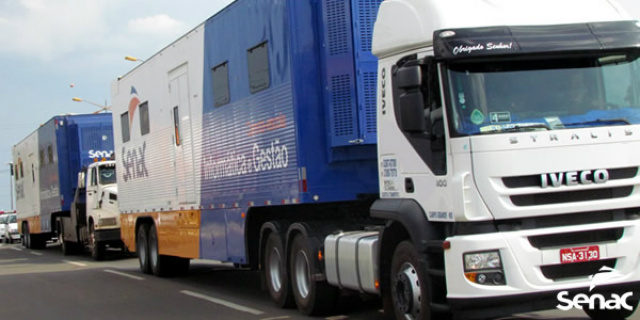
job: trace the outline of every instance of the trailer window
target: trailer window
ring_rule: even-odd
[[[214,106],[219,107],[224,105],[230,102],[229,86],[228,71],[228,62],[223,62],[225,63],[220,64],[212,69],[212,85],[214,101]]]
[[[139,105],[140,118],[141,134],[141,135],[145,135],[149,133],[150,132],[149,111],[148,106],[148,102],[145,102]]]
[[[129,121],[129,116],[127,111],[120,116],[121,124],[122,139],[123,143],[130,141]]]
[[[49,145],[47,149],[48,153],[48,160],[50,164],[54,162],[53,149],[52,145]]]
[[[269,70],[268,49],[268,42],[264,42],[248,50],[248,60],[249,78],[250,92],[253,94],[269,88],[270,84]]]
[[[180,125],[179,110],[177,105],[173,110],[174,122],[175,142],[176,146],[178,146],[181,144],[180,137]]]
[[[45,161],[45,156],[44,149],[40,149],[39,153],[40,167],[44,167],[46,162]]]

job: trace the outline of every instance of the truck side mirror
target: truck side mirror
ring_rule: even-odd
[[[417,133],[423,133],[426,129],[426,125],[424,117],[424,106],[425,100],[421,90],[422,84],[422,73],[419,65],[412,65],[397,69],[395,75],[394,80],[396,88],[401,89],[401,93],[399,99],[399,115],[400,119],[399,124],[402,130],[406,132]]]

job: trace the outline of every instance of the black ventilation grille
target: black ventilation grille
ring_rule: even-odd
[[[628,197],[633,191],[633,186],[623,186],[625,187],[608,188],[572,191],[543,193],[509,196],[514,205],[519,207],[567,203],[578,202],[593,201]]]
[[[507,188],[539,187],[541,186],[541,175],[530,175],[526,176],[506,177],[501,179]],[[610,169],[608,170],[609,176],[609,180],[629,179],[635,177],[638,172],[638,167],[631,167],[627,168]]]
[[[617,259],[604,259],[602,260],[592,261],[577,263],[572,263],[544,266],[540,267],[543,274],[547,279],[553,280],[557,280],[581,277],[587,277],[597,273],[603,266],[614,268],[616,264]]]

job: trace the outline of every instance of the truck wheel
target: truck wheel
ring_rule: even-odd
[[[91,251],[91,255],[92,257],[95,261],[99,261],[104,259],[104,255],[105,247],[104,243],[95,240],[95,231],[94,226],[92,221],[90,221],[89,228],[89,233],[90,231],[89,238]]]
[[[265,250],[264,261],[263,265],[268,289],[271,297],[275,304],[280,308],[292,307],[294,304],[293,298],[286,268],[286,260],[284,248],[281,238],[276,232],[272,232],[269,236],[266,243]]]
[[[65,256],[71,255],[76,251],[72,249],[74,248],[73,247],[72,243],[65,241],[63,235],[61,234],[58,239],[59,244],[61,249],[62,254]]]
[[[313,315],[326,314],[332,312],[337,294],[337,288],[330,285],[325,281],[317,281],[311,276],[315,269],[315,253],[311,250],[308,238],[303,235],[299,234],[294,237],[290,255],[290,267],[291,283],[294,299],[300,312],[306,315]]]
[[[151,274],[150,260],[149,253],[149,238],[148,240],[149,232],[149,224],[141,224],[138,228],[137,233],[136,246],[136,250],[138,255],[140,268],[144,274]]]
[[[431,315],[429,304],[431,300],[429,294],[429,284],[419,268],[419,255],[413,244],[408,241],[403,241],[397,246],[392,259],[391,272],[391,297],[395,315],[397,319],[408,320],[429,320],[434,318]]]
[[[177,270],[173,268],[172,259],[173,257],[161,255],[160,256],[159,251],[157,229],[155,225],[151,225],[149,232],[149,255],[150,267],[153,274],[157,276],[162,277],[173,276]]]
[[[29,249],[31,248],[31,244],[30,242],[31,238],[28,224],[23,224],[22,233],[23,240],[22,243],[25,248]]]

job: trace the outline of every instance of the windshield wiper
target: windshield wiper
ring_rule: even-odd
[[[538,130],[542,129],[547,130],[551,130],[548,124],[542,123],[521,123],[519,124],[513,124],[493,125],[480,128],[480,132],[483,133],[509,132],[528,131]]]
[[[632,124],[626,119],[622,118],[616,118],[614,119],[598,119],[589,121],[570,123],[566,124],[568,123],[563,124],[565,127],[570,126],[591,125],[610,125],[608,124],[615,125],[615,124],[622,125],[628,125]]]

